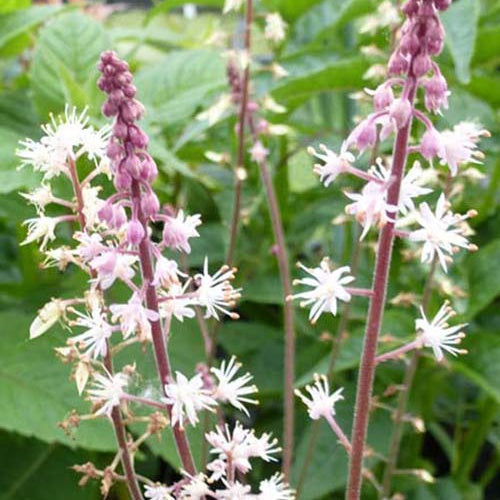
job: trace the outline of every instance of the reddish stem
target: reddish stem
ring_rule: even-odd
[[[141,264],[142,275],[146,290],[145,296],[147,308],[155,312],[159,312],[159,302],[155,287],[152,283],[154,278],[154,273],[150,245],[150,241],[146,235],[139,245],[139,256]],[[150,321],[154,353],[158,372],[160,379],[162,390],[165,391],[165,386],[170,380],[171,369],[166,344],[165,338],[160,320]],[[192,475],[196,475],[196,469],[187,438],[184,430],[177,424],[172,427],[178,453],[185,471]],[[136,207],[138,219],[144,227],[145,234],[148,235],[148,223],[142,212],[141,205],[141,199],[142,195],[140,185],[137,180],[132,180],[132,199],[134,207]],[[167,413],[171,418],[171,406],[167,406]]]
[[[134,469],[133,460],[127,445],[125,428],[119,407],[117,406],[112,409],[111,415],[111,419],[120,453],[120,459],[125,474],[127,486],[130,494],[133,500],[144,500],[139,486],[136,473]],[[77,202],[77,217],[82,231],[86,230],[86,220],[83,212],[84,206],[84,202],[81,187],[76,168],[75,162],[70,158],[69,167],[70,177]],[[111,356],[109,343],[108,342],[106,353],[104,360],[104,364],[109,374],[113,374],[113,365]],[[90,275],[94,280],[97,276],[95,270],[90,270]]]
[[[245,146],[245,138],[244,134],[247,114],[250,72],[250,62],[249,60],[244,72],[242,87],[242,94],[238,119],[237,140],[237,164],[235,172],[235,188],[234,203],[230,233],[230,237],[226,259],[226,264],[231,265],[233,261],[240,216],[243,178],[240,170],[244,168]],[[251,40],[251,26],[253,18],[253,0],[247,0],[246,10],[244,47],[248,54],[250,54]]]
[[[371,298],[364,344],[359,373],[353,426],[351,435],[352,443],[352,451],[350,463],[348,484],[346,496],[347,500],[359,500],[361,489],[363,466],[363,459],[369,418],[375,368],[377,343],[385,307],[387,286],[394,239],[394,222],[389,221],[382,229],[379,235],[377,257],[372,288],[374,293]],[[395,181],[389,185],[387,203],[396,206],[398,205],[400,188],[407,158],[408,141],[413,117],[410,117],[407,124],[398,130],[395,141],[392,172],[391,176]],[[416,90],[416,79],[410,73],[404,85],[403,94],[407,96],[409,101],[413,104]]]

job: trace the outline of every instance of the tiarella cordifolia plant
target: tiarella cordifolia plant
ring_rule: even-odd
[[[334,403],[341,398],[338,391],[330,395],[327,379],[318,377],[314,385],[306,388],[310,398],[299,393],[312,419],[325,418],[350,456],[350,465],[347,498],[353,500],[360,499],[362,474],[370,475],[363,467],[375,369],[377,364],[400,356],[409,351],[430,347],[438,361],[442,361],[445,352],[455,355],[465,353],[458,345],[463,337],[463,325],[450,326],[447,321],[455,314],[447,302],[431,320],[426,313],[428,291],[422,298],[420,317],[415,322],[415,340],[394,350],[377,356],[378,338],[385,306],[389,270],[394,239],[400,237],[418,245],[422,263],[431,265],[431,276],[437,263],[446,272],[454,254],[461,249],[476,250],[476,246],[468,241],[469,229],[465,220],[476,215],[473,209],[463,216],[452,212],[449,200],[451,182],[463,164],[480,161],[483,155],[476,149],[480,137],[489,135],[478,124],[461,122],[451,130],[438,131],[424,111],[415,106],[420,95],[427,113],[440,113],[448,107],[448,90],[446,81],[433,58],[441,52],[444,41],[444,32],[438,13],[447,8],[451,2],[434,0],[409,0],[401,8],[406,18],[395,49],[388,63],[388,79],[372,92],[374,111],[358,124],[343,143],[338,154],[321,144],[319,152],[312,148],[308,151],[322,162],[313,167],[326,187],[342,174],[351,174],[367,182],[360,193],[345,193],[352,202],[346,206],[346,213],[354,216],[362,227],[361,240],[375,227],[379,232],[372,289],[366,290],[347,287],[354,279],[348,266],[334,269],[326,258],[318,268],[301,267],[310,275],[296,281],[309,288],[290,297],[302,300],[301,305],[310,308],[310,320],[314,323],[322,313],[336,314],[339,301],[349,302],[354,294],[367,296],[370,302],[363,352],[360,365],[351,442],[334,420]],[[425,180],[436,175],[429,175],[438,163],[449,168],[445,191],[438,195],[436,207],[432,209],[428,202],[421,202],[416,209],[414,199],[433,191],[424,185]],[[385,163],[380,159],[366,171],[354,166],[355,158],[350,150],[357,150],[360,156],[367,150],[373,150],[393,135],[395,139],[392,154]],[[382,485],[378,486],[382,496],[388,497],[399,444],[396,436],[391,443],[391,453]],[[409,154],[420,154],[430,165],[425,170],[417,160],[405,174]],[[410,136],[411,131],[418,133],[413,121],[419,121],[426,131],[419,138]],[[399,407],[396,429],[401,417]]]
[[[91,463],[75,466],[75,470],[82,474],[81,485],[92,479],[101,480],[101,492],[106,496],[115,481],[125,481],[132,498],[157,500],[214,498],[218,499],[251,498],[263,500],[289,500],[295,495],[279,474],[261,482],[254,494],[243,478],[252,468],[252,458],[275,461],[280,449],[270,434],[258,435],[238,422],[231,426],[225,423],[221,405],[230,405],[248,417],[247,406],[257,403],[251,374],[240,374],[240,364],[233,358],[216,368],[200,364],[195,374],[185,375],[170,365],[168,344],[172,322],[193,318],[197,309],[204,310],[204,318],[239,317],[232,309],[241,292],[231,285],[236,270],[225,265],[211,275],[207,258],[201,271],[190,278],[181,268],[175,257],[191,251],[190,239],[199,236],[197,228],[201,223],[199,215],[186,215],[182,209],[162,208],[151,186],[157,174],[156,164],[148,152],[148,137],[137,123],[145,109],[135,98],[136,91],[128,65],[112,51],[101,55],[99,88],[108,95],[102,109],[104,116],[114,119],[113,125],[97,129],[90,125],[86,113],[67,107],[65,116],[43,127],[44,135],[40,141],[25,140],[18,152],[24,166],[30,166],[43,174],[42,186],[23,196],[37,209],[37,217],[27,220],[28,235],[24,243],[38,242],[47,267],[54,266],[63,271],[69,266],[76,266],[88,275],[88,289],[79,297],[54,299],[43,307],[31,325],[30,338],[37,338],[60,321],[69,334],[66,345],[57,349],[58,356],[72,365],[77,390],[93,404],[90,415],[71,414],[61,425],[68,432],[84,420],[99,417],[109,419],[115,430],[118,452],[111,465],[101,470]],[[171,485],[158,484],[136,473],[134,457],[143,442],[166,429],[171,428],[182,465],[182,479]],[[127,365],[116,367],[112,360],[116,353],[137,342],[153,350],[157,368],[159,397],[152,397],[156,391],[131,389],[139,379],[133,358]],[[206,436],[211,458],[203,472],[196,469],[185,430],[187,426],[199,425],[201,411],[218,412],[220,424]],[[70,199],[58,198],[50,181],[60,176],[72,186],[73,195]],[[57,228],[68,223],[73,231],[73,244],[57,245]],[[99,198],[108,176],[113,182],[116,191],[106,199]],[[146,423],[142,436],[132,436],[126,428],[136,422]],[[114,287],[127,290],[127,297],[118,303],[111,299]],[[83,177],[79,167],[84,158],[91,162],[92,170]],[[152,223],[163,226],[161,236],[153,239]],[[144,416],[134,415],[137,408],[151,410]]]

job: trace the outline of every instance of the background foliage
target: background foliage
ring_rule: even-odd
[[[105,462],[116,448],[106,422],[86,423],[70,438],[56,425],[74,408],[85,411],[65,366],[57,361],[52,348],[61,344],[65,332],[53,333],[28,343],[27,329],[38,308],[53,296],[70,296],[82,287],[82,277],[76,273],[40,272],[36,246],[19,246],[25,231],[20,224],[33,213],[17,192],[36,185],[39,179],[27,169],[18,171],[14,153],[18,141],[27,136],[36,138],[49,113],[63,111],[65,101],[88,109],[98,124],[102,97],[96,89],[96,60],[103,49],[114,48],[131,62],[141,98],[148,110],[144,125],[152,137],[151,149],[162,171],[156,186],[162,202],[183,206],[203,216],[202,238],[194,243],[189,266],[199,266],[205,254],[222,263],[226,249],[233,198],[232,168],[210,162],[203,153],[209,150],[235,155],[234,117],[228,113],[214,125],[194,118],[226,90],[225,65],[220,50],[205,43],[220,28],[241,35],[241,19],[237,16],[220,17],[221,0],[197,1],[201,7],[195,19],[184,18],[178,0],[158,2],[150,10],[119,9],[111,13],[102,6],[31,5],[30,0],[4,0],[0,5],[0,245],[0,464],[0,500],[99,499],[97,484],[80,489],[70,465],[87,461]],[[342,212],[345,200],[341,190],[356,183],[347,179],[326,190],[313,178],[310,157],[304,152],[307,145],[322,141],[336,147],[364,106],[349,99],[349,93],[375,84],[363,77],[370,65],[384,62],[384,56],[364,56],[359,48],[372,43],[387,53],[391,37],[388,29],[371,34],[358,31],[366,15],[374,12],[378,2],[371,0],[260,0],[256,9],[277,9],[289,24],[287,41],[277,49],[267,45],[262,35],[263,21],[257,17],[253,90],[256,96],[270,95],[287,108],[286,114],[267,113],[268,121],[289,126],[289,133],[268,143],[292,261],[314,264],[327,254],[337,263],[349,264],[358,229],[353,223],[337,226],[331,220]],[[440,274],[434,307],[448,294],[469,326],[466,345],[471,353],[440,366],[423,357],[410,400],[410,411],[425,420],[426,432],[418,434],[406,426],[400,466],[407,469],[424,467],[435,473],[438,482],[429,486],[402,475],[396,487],[412,499],[493,499],[500,486],[493,478],[499,464],[500,346],[500,236],[498,140],[485,141],[484,179],[462,190],[457,197],[459,211],[476,208],[480,215],[473,221],[479,252],[458,258],[447,280]],[[239,285],[244,288],[239,322],[225,322],[219,332],[220,353],[235,353],[254,376],[261,391],[261,404],[255,415],[259,427],[281,434],[282,356],[282,298],[266,204],[256,167],[249,163],[249,177],[244,186],[243,225],[237,248]],[[448,38],[440,63],[453,91],[448,112],[436,120],[445,126],[476,117],[494,134],[498,132],[500,16],[500,2],[491,0],[457,0],[443,18]],[[302,499],[341,498],[347,469],[345,453],[323,427],[302,491]],[[297,387],[311,381],[313,372],[325,372],[339,320],[327,317],[311,328],[303,311],[297,311]],[[335,371],[335,385],[345,385],[346,402],[338,407],[343,428],[350,429],[356,373],[366,312],[364,300],[356,299]],[[204,355],[196,322],[176,326],[172,342],[174,366],[190,372]],[[427,270],[415,261],[408,262],[396,251],[388,299],[402,292],[421,293]],[[170,477],[177,458],[167,438],[145,450],[138,468],[161,480]],[[400,338],[412,338],[415,307],[389,306],[382,332]],[[391,427],[390,413],[379,408],[372,414],[370,445],[384,455]],[[311,424],[298,406],[294,478],[298,482],[306,455]],[[374,259],[372,234],[361,246],[358,286],[369,286]],[[389,384],[401,382],[404,364],[390,363],[378,370],[376,390],[380,395]],[[273,78],[267,68],[275,60],[289,72],[285,78]],[[141,372],[152,377],[152,360],[138,353]],[[126,498],[126,492],[116,488],[112,498]],[[370,461],[374,471],[380,471],[380,459]],[[374,493],[367,487],[366,499]]]

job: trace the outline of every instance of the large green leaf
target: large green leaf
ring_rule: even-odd
[[[4,14],[13,11],[21,9],[24,9],[30,6],[31,2],[31,0],[3,0],[2,4],[0,4],[0,14]]]
[[[458,80],[463,83],[468,83],[470,79],[470,64],[474,51],[477,33],[477,25],[479,17],[479,10],[480,6],[478,0],[458,0],[451,5],[449,9],[442,14],[442,20],[446,33],[446,43],[451,53],[455,66],[455,70]]]
[[[15,38],[25,33],[43,22],[62,9],[56,6],[35,6],[28,9],[24,9],[16,11],[9,12],[0,16],[0,49]],[[1,15],[3,10],[0,10]]]
[[[293,39],[296,44],[306,44],[311,42],[325,34],[326,32],[331,33],[332,30],[354,18],[372,11],[377,3],[370,0],[326,0],[313,6],[296,21],[293,28]]]
[[[287,59],[282,63],[290,75],[281,79],[272,89],[273,96],[280,101],[287,101],[291,104],[299,103],[313,94],[323,91],[342,90],[348,90],[359,87],[363,82],[362,77],[368,66],[367,61],[361,57],[356,57],[341,59],[336,56],[323,53],[315,55],[308,54]]]
[[[83,500],[97,500],[101,498],[98,481],[92,481],[84,488],[78,486],[79,476],[70,467],[76,464],[81,464],[90,460],[100,466],[95,453],[93,454],[72,450],[60,445],[53,444],[49,445],[34,439],[30,439],[14,434],[0,433],[0,462],[2,466],[2,474],[0,474],[0,500],[56,500],[60,499]]]
[[[137,74],[136,83],[138,87],[140,97],[148,108],[149,120],[167,126],[181,122],[192,116],[206,99],[207,95],[225,86],[225,68],[223,60],[218,52],[209,50],[188,50],[171,52],[160,63],[144,69]]]
[[[469,285],[469,307],[466,314],[470,317],[474,316],[495,299],[500,293],[500,281],[498,271],[500,268],[500,239],[496,239],[482,248],[476,253],[470,256],[467,261],[467,266]]]
[[[59,17],[41,31],[40,38],[35,50],[30,74],[32,85],[34,101],[38,111],[44,118],[51,112],[58,112],[62,110],[66,102],[82,107],[96,94],[97,64],[100,53],[109,46],[108,39],[101,25],[88,16],[74,12]]]

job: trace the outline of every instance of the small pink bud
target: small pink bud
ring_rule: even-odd
[[[429,57],[426,53],[420,53],[414,58],[412,66],[413,72],[417,78],[422,76],[426,74],[431,68],[431,61]]]
[[[399,129],[403,127],[407,124],[412,112],[412,107],[408,99],[404,98],[400,98],[394,100],[391,105],[389,111],[389,115],[391,119],[395,122],[397,128]]]
[[[141,204],[141,208],[144,216],[148,218],[155,215],[159,212],[160,208],[160,204],[158,199],[156,195],[152,192],[147,193],[142,197]]]
[[[158,169],[156,163],[148,154],[141,164],[141,178],[151,184],[156,178],[158,174]]]
[[[127,137],[128,133],[128,127],[126,123],[124,122],[119,118],[118,118],[115,123],[114,127],[113,128],[113,135],[119,139],[124,139]]]
[[[118,205],[114,205],[113,208],[113,215],[112,226],[116,229],[120,229],[127,221],[127,216],[125,211],[123,207]]]
[[[450,5],[452,0],[434,0],[434,4],[436,8],[437,9],[441,11],[446,10]]]
[[[399,50],[394,52],[390,59],[388,63],[388,70],[389,74],[394,75],[398,75],[406,73],[408,70],[408,62]]]
[[[98,211],[98,215],[99,219],[103,222],[109,223],[112,221],[113,215],[113,208],[111,204],[107,203],[105,203],[102,208]]]
[[[135,95],[137,91],[136,87],[132,84],[129,84],[123,88],[123,92],[125,96],[129,98],[133,98]]]
[[[140,178],[141,172],[141,163],[138,157],[132,154],[125,157],[120,166],[120,170],[125,170],[131,177],[136,179]]]
[[[129,135],[131,143],[136,147],[141,149],[147,147],[149,140],[148,136],[141,130],[135,126],[131,126],[129,130]]]
[[[449,93],[446,80],[437,70],[432,78],[428,79],[424,84],[425,96],[425,105],[428,111],[437,112],[442,108],[447,109],[448,107],[448,97]]]
[[[139,245],[144,238],[145,234],[144,228],[140,222],[136,219],[132,219],[128,224],[127,233],[127,239],[129,243],[133,245]]]
[[[410,17],[416,14],[419,8],[418,3],[416,0],[408,0],[401,8],[402,12],[407,16]]]
[[[123,149],[120,144],[112,140],[108,143],[106,152],[108,157],[113,160],[115,160],[119,158],[123,155]]]
[[[381,84],[376,90],[373,98],[374,102],[374,107],[375,111],[379,111],[384,109],[390,106],[394,99],[394,95],[390,85]]]
[[[441,143],[439,133],[433,128],[431,128],[426,131],[422,137],[420,147],[420,152],[427,160],[431,160],[438,155],[441,150]]]
[[[361,152],[368,148],[373,146],[376,142],[377,138],[376,124],[372,120],[368,118],[356,126],[346,140],[347,146],[353,145]]]
[[[101,108],[101,110],[104,116],[109,117],[115,116],[118,112],[118,108],[115,103],[111,102],[110,100],[106,100],[103,104]]]
[[[416,54],[420,47],[420,42],[418,38],[414,32],[410,32],[402,37],[400,44],[400,49],[403,54],[414,55]]]
[[[125,191],[129,189],[131,185],[132,181],[132,178],[128,172],[122,170],[118,170],[115,176],[114,180],[114,184],[117,190],[120,191]]]

